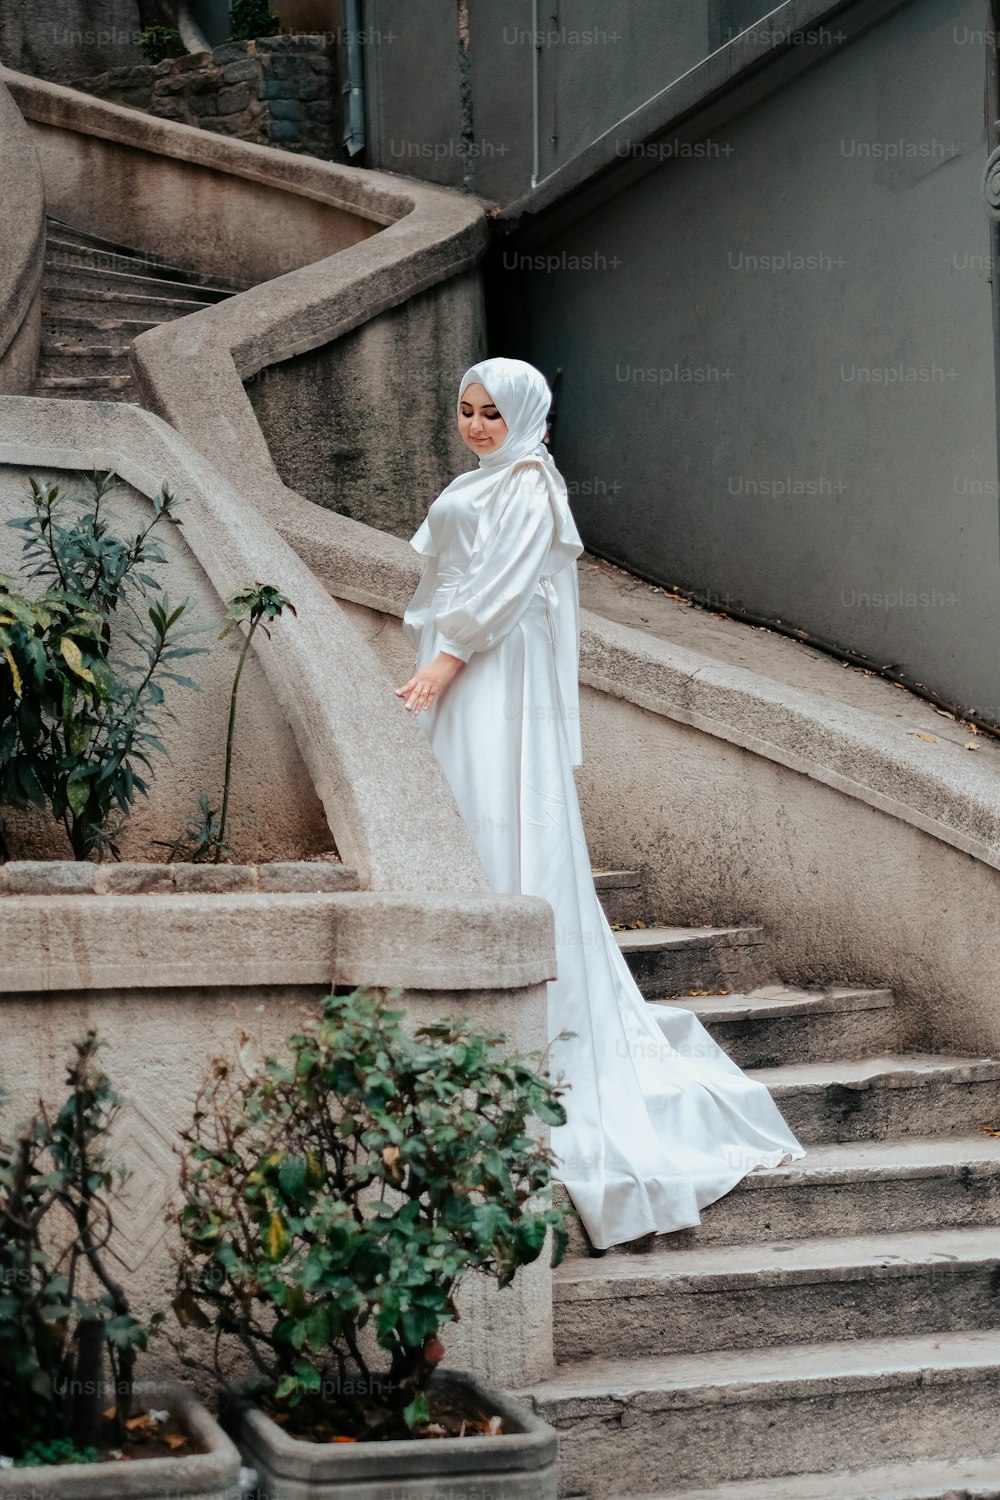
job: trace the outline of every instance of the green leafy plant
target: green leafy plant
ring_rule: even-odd
[[[230,40],[245,40],[277,35],[281,29],[280,19],[270,10],[267,0],[232,0],[230,10],[231,32]]]
[[[67,1094],[54,1118],[42,1102],[31,1120],[18,1127],[13,1141],[0,1140],[0,1452],[26,1464],[93,1460],[99,1442],[121,1443],[129,1414],[136,1351],[146,1348],[151,1330],[162,1320],[157,1314],[144,1326],[131,1313],[125,1293],[108,1269],[104,1253],[112,1231],[110,1199],[126,1177],[108,1161],[107,1140],[120,1103],[98,1059],[101,1044],[92,1029],[77,1041],[66,1078]]]
[[[186,55],[186,50],[179,29],[159,24],[152,24],[139,33],[137,40],[147,62],[154,65],[167,58]]]
[[[167,560],[151,533],[164,519],[180,525],[174,512],[176,500],[165,484],[153,501],[152,519],[134,538],[115,535],[101,505],[115,475],[96,472],[87,480],[91,501],[64,522],[58,486],[31,478],[33,513],[7,523],[25,532],[23,571],[47,585],[38,598],[28,599],[10,578],[0,577],[0,806],[47,805],[64,827],[75,858],[121,854],[110,815],[116,807],[127,818],[137,792],[148,795],[148,785],[138,768],[151,768],[150,753],[167,754],[158,730],[160,713],[165,713],[163,679],[195,690],[197,684],[177,670],[177,662],[206,649],[188,644],[191,630],[178,625],[188,601],[172,608],[165,592],[146,605],[147,628],[135,607],[158,583],[146,569]],[[129,662],[112,657],[112,622],[127,607],[142,631],[122,630],[142,659]]]
[[[444,1352],[438,1329],[458,1316],[454,1289],[472,1271],[508,1285],[519,1268],[537,1259],[551,1228],[553,1265],[565,1254],[568,1207],[551,1205],[551,1152],[529,1131],[529,1120],[563,1124],[562,1086],[536,1070],[537,1054],[507,1054],[503,1036],[475,1032],[466,1019],[449,1016],[409,1033],[387,1002],[402,991],[362,986],[347,995],[328,994],[319,1017],[289,1040],[290,1059],[269,1058],[259,1071],[240,1075],[219,1059],[197,1102],[182,1167],[181,1252],[174,1309],[182,1325],[214,1330],[212,1369],[226,1385],[220,1351],[235,1339],[266,1378],[278,1405],[335,1414],[344,1435],[362,1439],[408,1436],[429,1415],[427,1382]],[[385,1368],[372,1370],[362,1354],[358,1335],[371,1321]]]
[[[241,622],[250,622],[238,660],[231,692],[227,736],[222,807],[219,815],[209,809],[207,794],[199,795],[199,812],[189,819],[185,830],[177,840],[155,840],[171,851],[170,860],[177,854],[191,862],[213,861],[218,863],[232,852],[225,839],[232,775],[232,759],[239,683],[255,632],[260,627],[270,640],[270,633],[264,621],[279,618],[285,609],[296,616],[295,606],[274,587],[258,582],[234,595],[227,603],[227,623],[218,639],[223,639]]]

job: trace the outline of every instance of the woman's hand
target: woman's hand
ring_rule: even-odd
[[[418,713],[432,704],[465,665],[464,660],[442,651],[429,663],[412,676],[403,686],[394,690],[395,694],[404,698],[404,705],[408,711]]]

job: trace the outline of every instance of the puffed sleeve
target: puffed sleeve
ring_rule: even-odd
[[[466,661],[474,652],[489,650],[515,628],[536,590],[555,535],[555,520],[544,479],[535,465],[519,470],[484,544],[448,601],[448,607],[437,615],[435,647]]]

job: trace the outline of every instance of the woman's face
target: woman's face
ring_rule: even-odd
[[[477,454],[489,453],[500,447],[506,439],[508,428],[485,388],[480,383],[471,383],[463,392],[459,406],[458,427],[463,440]]]

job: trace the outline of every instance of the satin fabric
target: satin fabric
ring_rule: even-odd
[[[463,476],[438,495],[411,544],[429,560],[402,622],[420,668],[446,649],[467,663],[433,705],[416,717],[441,763],[494,890],[540,896],[552,904],[558,970],[547,986],[551,1071],[569,1082],[566,1125],[552,1130],[551,1143],[562,1180],[596,1248],[697,1224],[701,1208],[725,1194],[750,1171],[804,1155],[765,1087],[742,1074],[692,1013],[676,1006],[647,1003],[632,978],[596,894],[572,767],[580,761],[576,698],[562,682],[545,579],[576,572],[576,564],[553,564],[577,545],[559,505],[566,491],[552,461],[524,448],[543,431],[549,390],[539,372],[519,361],[496,360],[472,367],[459,390],[476,379],[490,392],[515,442],[504,463],[506,442],[470,476]],[[578,654],[578,614],[570,608],[558,621],[564,651],[569,628]]]
[[[524,361],[498,357],[473,365],[461,379],[456,413],[467,385],[483,383],[507,424],[507,436],[499,449],[479,457],[478,468],[455,478],[434,503],[446,508],[460,501],[465,514],[476,519],[474,533],[463,569],[464,577],[439,624],[438,648],[467,661],[471,652],[488,648],[479,624],[481,580],[486,589],[496,590],[496,560],[489,555],[501,525],[509,531],[521,517],[524,501],[517,501],[507,516],[524,468],[529,465],[540,479],[552,514],[555,530],[541,571],[532,578],[532,588],[542,594],[549,621],[557,680],[556,702],[562,714],[573,767],[583,763],[579,727],[579,591],[575,561],[584,548],[568,503],[566,485],[543,441],[552,392],[540,372]],[[430,513],[409,543],[428,560],[409,611],[415,630],[443,578],[436,566],[438,551],[435,527]],[[516,611],[518,596],[510,592],[522,581],[512,574],[508,580],[508,607]],[[535,486],[535,510],[541,507],[543,490]],[[508,609],[499,625],[503,629],[510,617]]]

